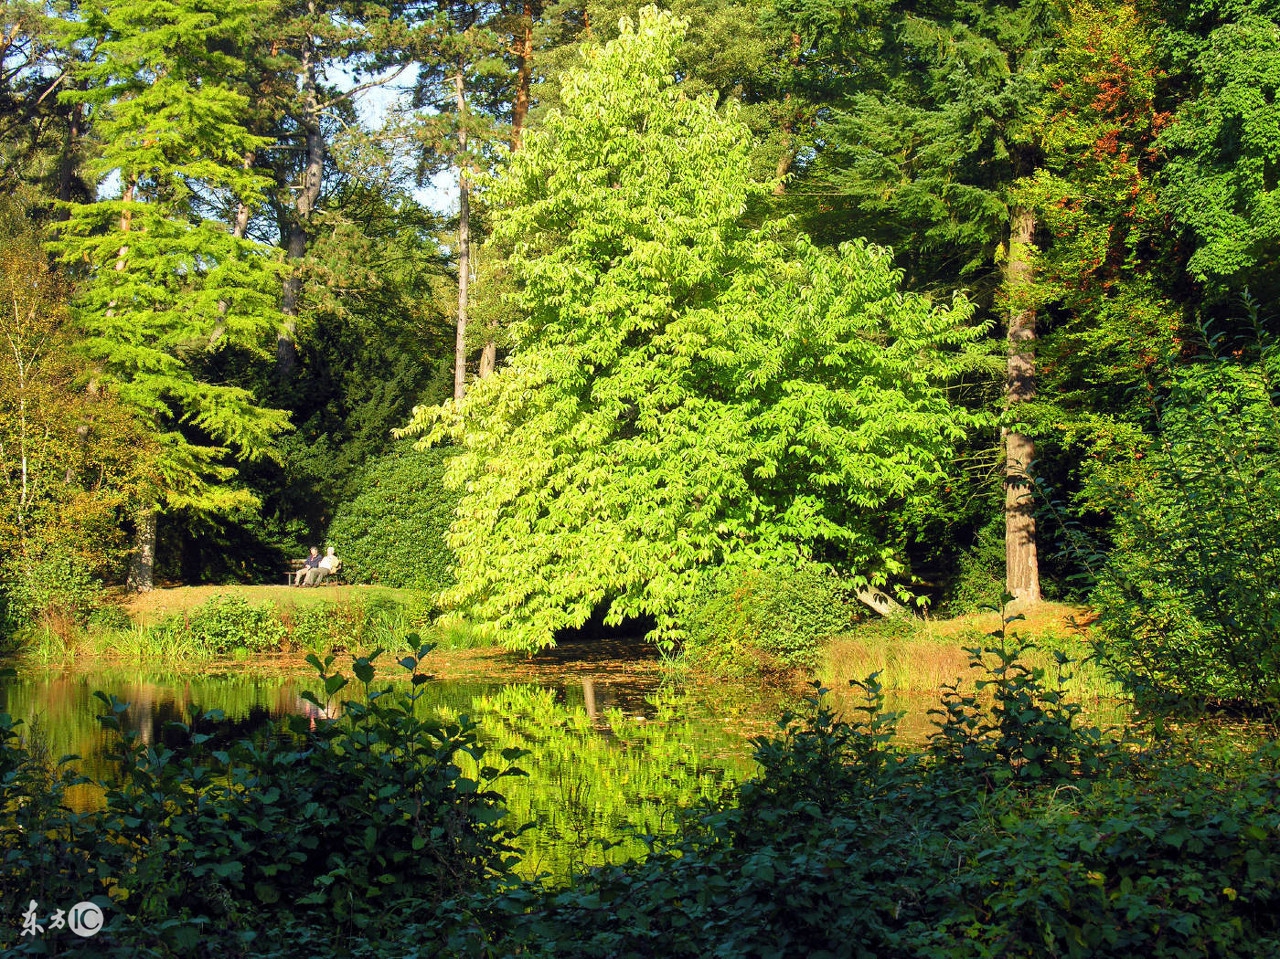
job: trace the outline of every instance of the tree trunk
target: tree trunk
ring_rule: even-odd
[[[250,207],[242,200],[238,205],[233,224],[232,235],[235,239],[242,239],[246,236],[251,212]],[[245,154],[242,163],[242,167],[246,172],[251,171],[256,160],[256,152],[250,151]]]
[[[533,54],[533,30],[534,18],[540,14],[536,3],[527,2],[523,5],[522,32],[518,41],[517,72],[514,103],[512,109],[512,124],[510,142],[512,153],[521,147],[523,130],[526,122],[530,104],[531,82]]]
[[[1035,394],[1034,346],[1036,335],[1036,312],[1031,301],[1035,221],[1034,212],[1021,208],[1012,210],[1006,281],[1009,309],[1008,336],[1007,401],[1011,410],[1019,403],[1032,399]],[[1041,600],[1031,468],[1035,453],[1034,443],[1030,437],[1006,429],[1004,433],[1005,459],[1006,582],[1008,592],[1017,600],[1035,604]]]
[[[788,119],[782,125],[782,150],[777,162],[775,172],[776,183],[772,192],[774,196],[782,196],[785,192],[785,178],[789,171],[795,158],[795,150],[793,144],[794,123]],[[786,99],[790,99],[789,93]]]
[[[77,166],[76,157],[79,147],[83,117],[83,105],[77,102],[71,108],[65,141],[59,164],[58,187],[58,199],[66,204],[70,202],[74,193]],[[65,220],[69,215],[69,210],[59,210],[56,216],[58,220]]]
[[[242,201],[238,203],[232,226],[231,234],[234,239],[241,240],[245,237],[251,214],[250,206]],[[218,305],[218,321],[210,337],[209,344],[210,348],[215,347],[225,333],[225,318],[230,306],[226,300],[219,300]],[[255,160],[256,154],[252,151],[245,154],[242,163],[243,169],[247,171],[251,169]]]
[[[794,142],[795,124],[795,113],[784,118],[781,124],[781,151],[775,169],[775,177],[777,181],[772,191],[774,196],[782,196],[785,192],[785,178],[794,162],[797,152]],[[802,37],[794,31],[791,36],[790,51],[790,63],[794,69],[800,62]],[[791,109],[792,93],[785,93],[783,103],[783,110]]]
[[[138,517],[134,551],[131,560],[126,585],[127,590],[137,592],[150,592],[154,587],[154,566],[157,538],[158,508],[152,507],[141,512]]]
[[[456,104],[459,123],[459,144],[458,167],[460,205],[459,210],[458,289],[455,353],[454,400],[461,400],[465,394],[466,341],[467,307],[470,264],[469,201],[465,90],[462,64],[459,62],[455,82]]]
[[[477,374],[477,379],[484,379],[493,373],[496,367],[496,321],[491,318],[486,325],[486,341],[481,354]],[[478,249],[471,252],[472,265],[478,276],[479,268],[480,251]]]
[[[297,367],[296,335],[302,282],[300,262],[307,251],[309,221],[320,199],[327,148],[321,125],[320,93],[314,53],[309,42],[304,42],[299,73],[301,108],[298,122],[305,135],[305,152],[306,160],[301,187],[297,192],[294,214],[287,233],[286,256],[290,264],[284,283],[281,307],[286,319],[277,341],[277,378],[283,382],[292,377]],[[308,3],[309,14],[315,14],[315,3]]]

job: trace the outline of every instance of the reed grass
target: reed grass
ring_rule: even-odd
[[[436,644],[436,648],[442,651],[452,651],[494,647],[499,644],[499,637],[496,629],[490,624],[480,624],[474,623],[455,613],[448,613],[438,617],[429,627],[422,631],[422,635],[425,640]]]
[[[905,617],[868,622],[827,642],[817,675],[832,689],[844,689],[851,680],[860,680],[875,672],[886,691],[915,694],[935,693],[950,682],[970,683],[977,677],[967,648],[1000,645],[1001,614],[991,611],[940,621]],[[1055,680],[1060,673],[1054,653],[1062,653],[1072,662],[1064,676],[1064,685],[1069,694],[1080,699],[1116,698],[1122,695],[1120,687],[1093,658],[1086,631],[1091,617],[1087,609],[1046,602],[1026,612],[1025,619],[1009,623],[1003,637],[1003,642],[1027,641],[1034,645],[1025,658],[1030,665],[1045,668],[1048,679]]]

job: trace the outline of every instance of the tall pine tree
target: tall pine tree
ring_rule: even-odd
[[[271,346],[282,321],[277,306],[279,270],[276,258],[209,214],[226,208],[260,203],[267,182],[244,165],[244,156],[268,142],[245,129],[248,99],[232,87],[244,68],[235,51],[241,38],[252,37],[267,5],[225,0],[180,0],[172,3],[126,2],[81,8],[84,36],[95,43],[95,55],[83,74],[94,131],[103,148],[92,168],[109,198],[73,205],[56,246],[67,266],[81,276],[75,308],[85,333],[85,348],[101,368],[100,383],[147,422],[159,441],[147,501],[136,517],[138,540],[129,578],[135,589],[151,588],[157,514],[170,506],[223,511],[253,498],[233,483],[236,458],[251,460],[271,456],[273,439],[288,426],[286,413],[264,407],[248,389],[204,375],[217,352],[237,349],[261,354]]]
[[[807,219],[811,230],[827,239],[864,235],[892,245],[913,287],[964,290],[1002,316],[1007,334],[1006,401],[1010,416],[1003,432],[1007,589],[1018,598],[1035,603],[1041,596],[1034,507],[1030,492],[1035,444],[1021,424],[1020,406],[1035,396],[1036,299],[1034,281],[1038,231],[1034,210],[1021,202],[1014,186],[1037,170],[1042,157],[1035,111],[1041,102],[1042,64],[1054,54],[1058,11],[1044,0],[950,0],[927,2],[852,4],[838,0],[782,0],[776,14],[790,24],[827,100],[827,121],[818,138],[825,147],[799,191],[822,196]]]

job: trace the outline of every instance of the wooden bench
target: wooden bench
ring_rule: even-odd
[[[284,573],[284,585],[293,587],[296,574],[305,567],[306,560],[292,559],[287,561],[288,565],[288,571]],[[342,567],[340,562],[338,568],[325,575],[316,585],[339,585]]]

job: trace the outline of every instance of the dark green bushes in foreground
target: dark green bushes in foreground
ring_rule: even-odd
[[[337,721],[292,729],[294,738],[211,748],[196,741],[188,758],[124,741],[124,779],[96,820],[52,808],[30,784],[34,764],[5,738],[0,760],[5,789],[3,911],[13,918],[16,898],[81,898],[116,887],[105,933],[92,942],[93,954],[290,956],[649,956],[1102,957],[1267,956],[1280,954],[1280,755],[1273,743],[1237,753],[1130,736],[1111,740],[1081,724],[1078,709],[1005,647],[973,651],[991,670],[975,695],[951,688],[938,712],[941,729],[921,751],[899,749],[874,676],[856,722],[840,723],[818,698],[808,716],[785,718],[778,737],[758,742],[759,776],[741,787],[731,802],[699,809],[671,842],[656,840],[646,860],[592,870],[561,889],[518,883],[511,875],[497,794],[460,776],[452,757],[479,749],[473,729],[440,727],[416,715],[411,699],[376,692]],[[10,924],[0,944],[27,947]],[[357,677],[368,681],[369,663],[357,659]]]
[[[91,955],[325,955],[379,940],[381,934],[510,869],[501,797],[490,788],[493,781],[518,770],[482,765],[479,779],[461,775],[460,756],[484,757],[475,727],[467,720],[443,724],[425,715],[419,701],[426,677],[415,671],[425,647],[400,662],[412,675],[412,691],[395,695],[371,688],[374,658],[356,658],[353,669],[366,694],[344,704],[341,718],[325,719],[334,697],[348,682],[317,659],[329,701],[312,698],[318,716],[290,717],[259,738],[219,745],[197,726],[170,729],[182,742],[180,750],[140,742],[133,733],[118,735],[118,781],[107,788],[103,810],[79,815],[59,805],[66,787],[82,780],[69,771],[56,771],[16,745],[17,733],[8,717],[0,715],[0,845],[5,851],[0,873],[0,946],[39,953],[53,945],[75,946],[74,935],[19,937],[19,918],[34,898],[46,917],[54,910],[92,899],[107,913],[106,930],[82,947]],[[123,703],[108,700],[104,724],[118,733]]]
[[[1065,702],[1013,657],[999,649],[988,711],[973,697],[949,693],[941,729],[921,753],[892,747],[893,716],[883,713],[879,688],[871,682],[861,721],[843,725],[819,702],[812,716],[787,720],[779,738],[758,744],[762,773],[741,789],[735,806],[703,812],[680,840],[639,863],[596,870],[565,891],[508,893],[490,914],[490,933],[500,954],[559,956],[843,956],[890,957],[1073,956],[1108,957],[1268,956],[1280,954],[1280,754],[1273,745],[1221,761],[1175,749],[1107,741],[1076,723],[1078,707]]]

